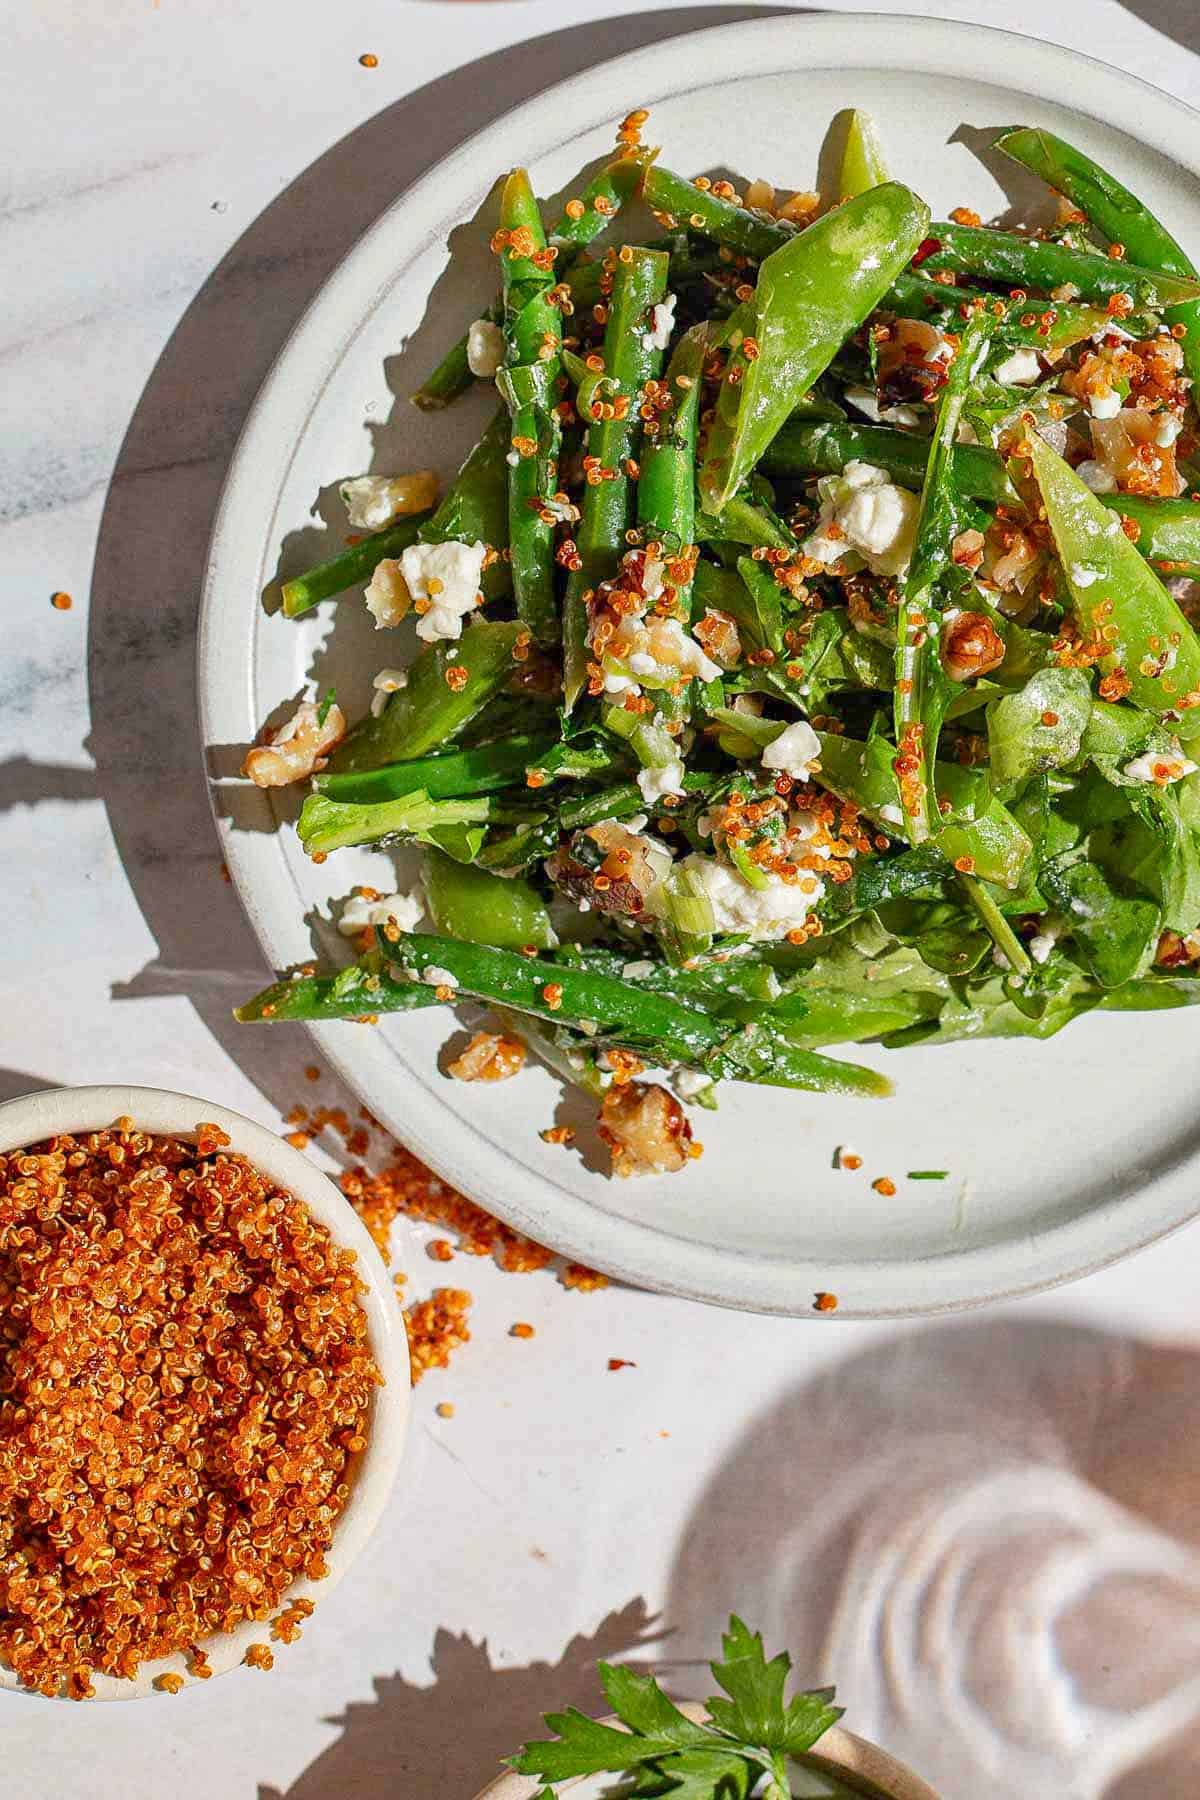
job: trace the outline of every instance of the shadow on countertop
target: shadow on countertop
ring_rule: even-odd
[[[332,1721],[343,1733],[284,1793],[268,1785],[258,1788],[258,1800],[447,1800],[468,1800],[501,1771],[501,1764],[527,1740],[546,1735],[541,1715],[571,1705],[593,1714],[603,1710],[603,1696],[596,1673],[597,1660],[626,1656],[659,1635],[642,1599],[636,1599],[605,1618],[594,1633],[573,1637],[555,1663],[539,1662],[516,1668],[494,1666],[486,1644],[439,1630],[432,1649],[432,1685],[418,1687],[399,1674],[375,1678],[375,1701],[351,1704],[344,1715]]]
[[[1131,1338],[1026,1313],[896,1334],[807,1381],[747,1425],[697,1501],[677,1554],[664,1609],[674,1657],[709,1656],[732,1609],[761,1629],[771,1650],[787,1645],[802,1685],[836,1683],[848,1726],[900,1756],[951,1800],[1010,1800],[1017,1794],[1071,1800],[1193,1800],[1200,1791],[1200,1359],[1196,1347]]]
[[[195,656],[199,596],[216,505],[236,439],[265,374],[320,285],[390,201],[465,138],[545,88],[616,53],[694,30],[793,9],[713,4],[584,23],[507,48],[448,74],[396,102],[343,139],[296,179],[246,231],[204,284],[163,351],[131,418],[107,494],[94,565],[89,629],[90,751],[97,768],[78,791],[103,797],[120,858],[159,951],[151,963],[114,994],[118,998],[187,995],[227,1054],[282,1112],[303,1092],[303,1070],[312,1053],[306,1033],[238,1028],[230,1007],[264,983],[263,955],[231,887],[223,882],[199,742]],[[62,771],[23,769],[23,793],[63,794]]]
[[[1190,51],[1200,53],[1200,14],[1194,0],[1120,0],[1125,9]],[[1098,53],[1104,56],[1102,45]]]

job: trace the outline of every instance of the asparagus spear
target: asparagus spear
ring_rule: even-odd
[[[640,408],[646,382],[657,375],[663,354],[654,346],[649,324],[649,311],[665,297],[669,258],[660,252],[627,247],[616,263],[603,348],[603,381],[597,386],[588,433],[589,473],[576,540],[578,567],[570,568],[563,612],[564,708],[570,712],[587,682],[587,595],[616,570],[632,515],[633,490],[629,467],[641,436]],[[604,408],[612,409],[613,417],[602,417]]]

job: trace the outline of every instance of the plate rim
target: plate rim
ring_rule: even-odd
[[[1172,123],[1196,127],[1200,113],[1179,98],[1082,52],[992,26],[909,15],[844,12],[770,16],[711,26],[614,56],[549,87],[470,136],[390,203],[320,286],[275,358],[247,414],[222,485],[203,578],[196,650],[201,746],[246,740],[254,728],[254,654],[244,655],[248,565],[261,566],[261,520],[274,506],[263,503],[255,471],[272,466],[276,500],[310,416],[339,367],[347,345],[402,268],[430,247],[465,214],[460,199],[481,189],[478,172],[508,165],[514,141],[532,161],[614,116],[613,82],[648,106],[702,86],[815,67],[879,68],[871,27],[895,25],[886,56],[889,70],[942,77],[966,66],[978,78],[1096,117],[1200,179],[1200,163],[1183,154]],[[1200,1214],[1200,1185],[1188,1182],[1189,1156],[1137,1188],[1037,1234],[963,1250],[882,1260],[785,1260],[697,1243],[599,1208],[514,1157],[458,1117],[413,1066],[404,1090],[405,1114],[367,1089],[343,1025],[307,1026],[325,1059],[400,1141],[409,1144],[437,1173],[513,1226],[561,1253],[639,1286],[744,1311],[832,1320],[936,1316],[1049,1289],[1095,1272],[1165,1237]],[[235,831],[217,814],[218,782],[205,773],[218,834],[239,899],[270,964],[278,967],[283,946],[269,910],[259,904],[265,856],[283,861],[278,835]],[[841,1296],[836,1313],[813,1314],[813,1295],[822,1289]],[[977,75],[975,53],[982,43],[994,48]],[[403,214],[404,252],[398,255],[393,238]]]

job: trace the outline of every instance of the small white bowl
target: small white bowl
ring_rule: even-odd
[[[93,1086],[39,1092],[0,1104],[0,1154],[64,1133],[78,1134],[108,1128],[117,1117],[128,1116],[145,1132],[191,1139],[200,1123],[214,1123],[230,1136],[230,1150],[242,1154],[269,1178],[296,1196],[339,1245],[354,1250],[366,1291],[359,1297],[367,1317],[370,1346],[386,1383],[372,1402],[366,1445],[354,1471],[350,1495],[327,1556],[329,1574],[320,1581],[298,1580],[287,1590],[286,1601],[309,1597],[318,1608],[312,1626],[319,1631],[320,1605],[365,1546],[387,1503],[398,1469],[408,1423],[411,1383],[407,1342],[401,1310],[383,1260],[369,1234],[340,1191],[310,1160],[263,1126],[207,1100],[149,1087]],[[159,1694],[154,1681],[168,1671],[192,1684],[187,1656],[182,1653],[143,1665],[133,1681],[95,1673],[96,1700],[127,1700]],[[260,1621],[203,1640],[214,1676],[240,1665],[250,1644],[271,1641],[269,1621]],[[0,1687],[28,1693],[10,1669],[0,1664]]]
[[[837,1777],[865,1800],[942,1800],[935,1790],[898,1759],[852,1733],[835,1726],[823,1735],[816,1746],[796,1766],[816,1773]],[[537,1779],[508,1772],[497,1777],[476,1796],[476,1800],[532,1800],[541,1790]],[[679,1702],[680,1710],[694,1722],[707,1722],[706,1707],[694,1702]],[[611,1777],[593,1778],[584,1777],[555,1784],[555,1792],[561,1795],[580,1789],[588,1779],[611,1783]],[[619,1726],[619,1720],[611,1716],[602,1722]]]

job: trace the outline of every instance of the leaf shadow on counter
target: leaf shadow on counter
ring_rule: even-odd
[[[495,1667],[487,1644],[443,1630],[437,1633],[432,1652],[433,1684],[418,1686],[399,1674],[374,1678],[375,1701],[350,1704],[343,1715],[330,1721],[343,1733],[284,1791],[262,1784],[256,1800],[386,1800],[402,1795],[405,1800],[467,1800],[501,1772],[501,1763],[528,1739],[543,1736],[542,1713],[572,1705],[592,1714],[605,1709],[595,1662],[625,1655],[653,1641],[659,1634],[643,1600],[638,1599],[609,1614],[594,1632],[572,1638],[557,1661]]]
[[[184,994],[240,1069],[283,1112],[295,1102],[311,1052],[306,1033],[238,1027],[229,1008],[264,983],[263,955],[231,887],[223,883],[198,735],[195,653],[199,597],[218,498],[238,433],[270,365],[322,282],[392,200],[465,137],[550,85],[615,53],[693,30],[794,8],[711,4],[588,22],[511,46],[447,74],[382,110],[313,163],[255,220],[205,282],[162,352],[130,420],[106,497],[93,573],[89,629],[90,750],[96,773],[68,786],[82,798],[100,793],[132,889],[157,944],[157,956],[131,980],[113,990],[118,1000]],[[429,314],[405,352],[419,372],[446,347],[446,331]],[[25,792],[60,793],[60,772],[34,767],[21,770]],[[261,828],[262,796],[254,792],[257,814],[246,823]],[[237,800],[231,785],[218,798],[226,808]],[[222,745],[222,770],[234,753]]]
[[[1196,1348],[1107,1333],[1023,1311],[1020,1315],[891,1333],[793,1391],[747,1426],[699,1498],[681,1540],[665,1606],[674,1656],[708,1655],[732,1609],[761,1627],[771,1649],[788,1646],[800,1684],[836,1683],[848,1726],[900,1756],[951,1800],[1010,1800],[1014,1794],[1058,1795],[1063,1800],[1193,1800],[1200,1787],[1200,1355]]]

